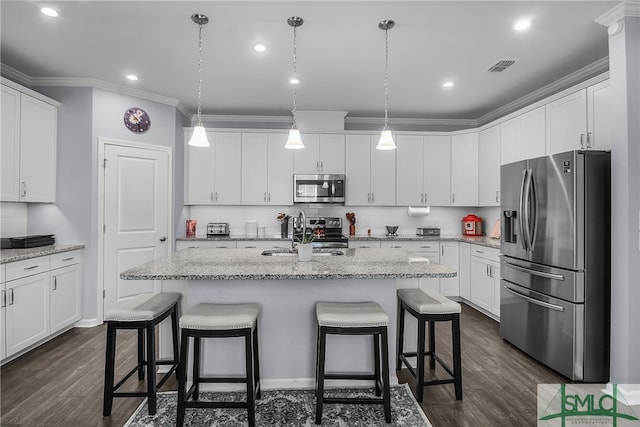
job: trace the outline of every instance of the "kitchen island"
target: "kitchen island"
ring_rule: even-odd
[[[338,250],[341,255],[327,251],[315,253],[311,262],[299,262],[296,254],[285,250],[266,251],[271,255],[262,255],[263,249],[185,249],[166,257],[123,272],[120,278],[128,280],[162,280],[162,291],[183,293],[182,310],[201,302],[231,303],[256,302],[262,307],[258,325],[262,384],[265,388],[276,387],[313,387],[315,372],[315,346],[316,336],[315,303],[319,301],[375,301],[382,305],[390,319],[389,334],[390,361],[394,361],[396,344],[396,289],[406,287],[418,287],[419,278],[455,277],[456,271],[398,249],[364,249],[347,248]],[[331,336],[328,343],[327,368],[334,371],[366,371],[373,367],[371,337]],[[203,372],[212,375],[244,374],[241,339],[209,340],[206,344]],[[161,340],[161,354],[170,354],[167,331],[163,330]],[[415,329],[406,335],[408,343],[415,343]],[[397,382],[392,362],[392,383]]]

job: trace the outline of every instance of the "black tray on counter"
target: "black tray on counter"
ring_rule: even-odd
[[[2,239],[2,249],[12,249],[29,248],[50,245],[55,244],[55,239],[54,235],[30,235],[26,236],[22,236],[4,239]]]

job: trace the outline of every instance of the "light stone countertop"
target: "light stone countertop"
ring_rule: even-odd
[[[279,280],[300,279],[308,280],[321,279],[431,278],[457,276],[456,271],[440,264],[430,262],[425,258],[411,256],[407,251],[396,249],[338,249],[346,254],[338,256],[313,256],[312,262],[300,262],[296,256],[262,256],[263,249],[216,249],[188,248],[174,253],[168,257],[153,261],[121,273],[120,278],[127,280]]]
[[[65,252],[82,249],[86,246],[83,244],[56,244],[30,248],[16,249],[2,249],[0,252],[0,264],[3,264],[18,261]]]
[[[358,234],[354,236],[347,236],[350,241],[451,241],[464,242],[499,249],[500,247],[500,239],[493,239],[487,236],[469,237],[458,235],[452,235],[430,236],[423,237],[410,234],[402,234],[394,237],[390,237],[385,235],[362,235]],[[282,238],[278,235],[265,236],[260,238],[251,236],[241,235],[232,235],[230,236],[212,237],[208,238],[203,236],[192,238],[178,238],[177,241],[247,241],[245,240],[260,241],[264,240],[271,241],[278,240],[290,242],[291,238]]]

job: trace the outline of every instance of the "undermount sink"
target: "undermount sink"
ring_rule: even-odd
[[[263,256],[276,256],[293,257],[297,257],[298,253],[296,249],[283,249],[278,248],[276,249],[272,249],[264,250],[262,253]],[[312,256],[339,256],[344,255],[344,251],[333,249],[313,249]]]

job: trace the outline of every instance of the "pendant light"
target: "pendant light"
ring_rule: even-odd
[[[396,149],[396,145],[393,139],[391,132],[388,127],[388,89],[389,83],[388,60],[388,54],[389,50],[388,45],[388,30],[394,27],[395,23],[393,20],[384,20],[378,23],[379,28],[385,31],[385,67],[384,86],[385,90],[384,109],[384,125],[379,142],[376,147],[379,150],[391,150]]]
[[[290,82],[293,86],[293,99],[292,120],[292,127],[289,132],[289,135],[284,148],[291,149],[298,149],[305,148],[301,138],[299,130],[297,129],[296,116],[297,105],[296,104],[296,86],[299,82],[297,78],[297,57],[296,53],[297,45],[297,27],[301,26],[304,22],[301,17],[293,16],[287,19],[288,24],[293,27],[293,75]]]
[[[198,67],[197,71],[198,79],[198,95],[197,118],[197,125],[193,128],[193,133],[188,143],[188,145],[196,147],[208,147],[210,146],[205,129],[202,124],[201,115],[201,103],[202,81],[201,72],[202,74],[202,29],[203,25],[208,23],[209,20],[207,16],[199,13],[194,13],[191,17],[192,21],[199,25],[198,40]]]

